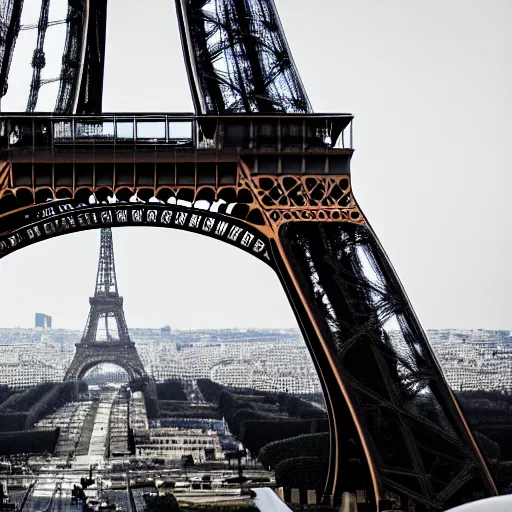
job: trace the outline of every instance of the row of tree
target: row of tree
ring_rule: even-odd
[[[8,399],[9,397],[13,392],[8,386],[4,384],[0,384],[0,407],[4,402],[4,401]]]
[[[278,464],[285,460],[301,456],[308,457],[316,457],[325,462],[329,461],[329,450],[330,444],[328,432],[302,435],[282,440],[272,442],[264,446],[260,451],[258,457],[263,466],[270,469],[275,469]]]
[[[283,393],[277,394],[277,402],[281,411],[286,412],[289,416],[307,419],[312,418],[327,418],[326,412],[315,405],[296,396]]]
[[[0,455],[30,454],[43,453],[53,453],[59,436],[59,428],[49,431],[36,431],[36,430],[12,432],[6,432],[0,433]]]
[[[43,383],[25,390],[14,393],[0,405],[0,413],[15,413],[26,412],[50,390],[54,387],[54,383]]]
[[[173,401],[187,401],[187,396],[184,390],[182,382],[178,380],[168,380],[164,382],[156,384],[157,390],[158,400]]]
[[[13,394],[3,403],[0,409],[0,432],[7,432],[31,429],[39,421],[44,417],[65,404],[77,398],[77,391],[75,383],[71,382],[57,383],[45,383],[29,389],[25,391]]]
[[[200,391],[206,401],[214,403],[218,403],[219,398],[221,393],[225,390],[225,387],[208,379],[198,379],[197,384]]]
[[[323,420],[307,420],[291,418],[287,420],[247,420],[242,423],[240,430],[239,439],[250,452],[255,456],[259,456],[261,450],[270,443],[308,434],[322,433],[328,431],[328,426]]]
[[[149,419],[157,419],[159,416],[159,411],[158,396],[157,387],[156,383],[154,379],[151,379],[143,384],[142,389],[143,394],[146,408],[147,415]]]
[[[210,404],[193,405],[189,402],[175,401],[159,400],[159,412],[161,418],[171,417],[174,418],[199,418],[203,419],[207,418],[216,419],[222,419],[222,416],[218,409]]]

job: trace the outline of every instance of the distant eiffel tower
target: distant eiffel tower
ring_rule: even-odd
[[[130,337],[125,318],[123,307],[123,298],[119,295],[115,267],[112,233],[111,228],[101,228],[101,241],[95,292],[94,296],[89,298],[90,310],[86,326],[81,341],[76,344],[76,350],[73,360],[66,373],[64,380],[81,380],[88,370],[100,363],[111,363],[119,366],[126,370],[131,380],[140,379],[146,380],[147,376],[135,346]]]

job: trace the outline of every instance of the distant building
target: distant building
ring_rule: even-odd
[[[205,462],[207,459],[219,460],[223,459],[223,453],[219,437],[218,432],[212,430],[171,428],[153,428],[149,430],[149,440],[136,445],[136,456],[143,458],[152,458],[157,457],[172,460],[181,460],[183,456],[192,455],[195,463]]]
[[[429,340],[440,362],[446,378],[453,390],[460,391],[469,391],[484,390],[489,391],[512,392],[512,335],[510,331],[498,330],[465,330],[448,329],[444,330],[432,330],[428,331]]]
[[[52,317],[48,315],[41,313],[35,313],[35,328],[50,329],[52,328]]]
[[[129,329],[142,362],[148,374],[160,382],[170,379],[189,379],[208,378],[221,384],[234,387],[248,387],[267,392],[286,392],[296,394],[321,393],[320,382],[307,348],[297,332],[291,331],[249,330],[172,331],[168,333],[159,329]],[[428,331],[428,337],[449,384],[456,391],[486,390],[512,392],[512,331],[444,329]],[[46,319],[37,329],[0,328],[0,383],[19,389],[45,382],[62,380],[75,351],[74,344],[80,340],[81,331],[49,330],[50,324]],[[87,378],[97,379],[96,383],[109,382],[126,382],[126,372],[115,367],[107,369],[104,365],[92,369]],[[391,340],[400,352],[406,352],[406,342],[397,330],[391,333]]]

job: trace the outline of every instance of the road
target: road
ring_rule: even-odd
[[[89,458],[89,464],[93,465],[103,462],[108,441],[109,423],[110,415],[115,398],[118,393],[118,389],[106,389],[101,392],[99,405],[94,424],[90,443],[88,456]]]
[[[254,504],[258,507],[260,511],[265,512],[292,512],[290,508],[276,495],[272,489],[268,488],[255,488],[251,489],[256,493],[256,498],[254,498]]]

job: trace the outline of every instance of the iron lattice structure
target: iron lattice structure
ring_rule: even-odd
[[[189,76],[194,85],[194,101],[198,113],[244,112],[290,112],[303,113],[312,111],[309,102],[293,60],[274,3],[262,0],[189,0],[178,3],[178,11],[183,44],[186,51]]]
[[[148,379],[134,344],[131,340],[125,318],[123,307],[123,298],[119,295],[116,276],[112,232],[110,228],[101,228],[101,234],[100,253],[99,257],[95,293],[90,299],[90,311],[84,332],[81,341],[76,344],[76,351],[72,362],[65,375],[65,380],[81,380],[88,370],[100,363],[106,362],[118,365],[126,370],[131,380],[140,379]],[[104,328],[104,340],[99,340],[99,330],[101,324]]]
[[[399,508],[409,512],[436,511],[497,493],[491,474],[392,266],[369,223],[357,203],[351,186],[352,116],[348,114],[313,114],[272,0],[176,0],[177,12],[196,114],[101,114],[106,5],[101,0],[74,0],[69,3],[68,30],[59,95],[55,114],[4,114],[0,119],[0,256],[49,237],[84,229],[131,225],[158,226],[187,230],[222,240],[256,256],[274,269],[289,299],[318,372],[329,413],[332,452],[323,500],[337,503],[345,493],[359,497],[359,509],[380,510]],[[19,21],[18,4],[4,0],[4,36],[0,43],[3,90]]]

